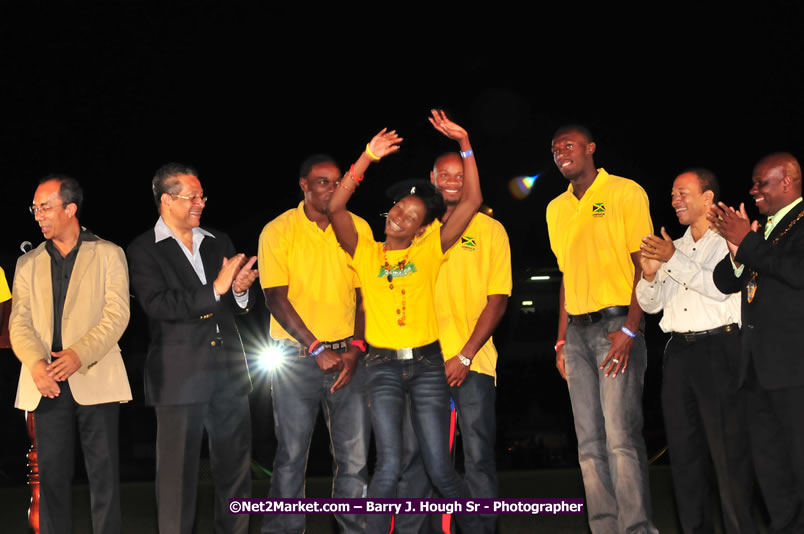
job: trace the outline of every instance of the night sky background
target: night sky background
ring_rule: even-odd
[[[509,232],[513,254],[514,294],[497,340],[501,351],[499,401],[501,450],[512,448],[541,423],[571,432],[568,396],[551,362],[558,285],[528,286],[528,275],[556,267],[547,239],[544,207],[568,185],[553,165],[549,147],[552,132],[566,122],[586,123],[598,140],[596,163],[612,173],[637,180],[649,194],[654,224],[678,238],[683,231],[670,208],[669,193],[673,178],[686,167],[707,166],[719,176],[724,198],[730,205],[747,200],[753,163],[771,151],[785,150],[804,158],[801,6],[763,4],[761,10],[686,9],[672,3],[625,10],[606,6],[592,12],[580,5],[475,9],[466,4],[418,10],[402,5],[349,10],[262,2],[162,3],[110,2],[92,7],[61,4],[55,7],[33,2],[0,10],[0,226],[0,264],[11,281],[20,241],[42,242],[41,232],[27,210],[40,177],[55,172],[75,176],[85,188],[84,226],[124,247],[157,220],[149,183],[155,170],[169,160],[195,165],[209,199],[202,224],[227,231],[241,251],[256,255],[258,233],[267,222],[299,202],[298,166],[309,153],[329,152],[346,168],[381,127],[396,128],[405,140],[399,153],[371,168],[349,207],[380,231],[388,206],[385,188],[402,178],[426,178],[435,156],[456,147],[426,122],[430,108],[442,108],[469,132],[479,165],[485,201]],[[146,334],[142,312],[132,303],[132,326],[121,341],[136,400],[121,413],[125,459],[152,450],[152,411],[142,405],[141,368]],[[2,351],[2,401],[11,433],[2,450],[2,482],[21,483],[14,465],[27,448],[19,413],[11,409],[19,366],[10,351]],[[654,365],[646,386],[646,434],[662,432],[660,414],[653,418],[649,407],[658,405],[659,365]],[[267,335],[267,314],[261,305],[241,329],[246,345],[257,346]],[[540,175],[527,199],[513,198],[508,187],[511,178]],[[522,295],[544,300],[529,314],[519,309]],[[651,361],[658,363],[664,337],[653,335]],[[555,413],[547,422],[517,414]],[[270,447],[256,456],[270,464]],[[530,467],[527,462],[510,460],[508,467]]]

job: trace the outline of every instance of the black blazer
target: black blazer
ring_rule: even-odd
[[[216,301],[212,285],[221,267],[223,257],[233,257],[235,250],[230,238],[224,233],[208,229],[215,237],[204,237],[200,247],[207,283],[203,285],[177,242],[172,237],[155,243],[155,230],[151,229],[132,241],[127,250],[131,284],[135,297],[149,318],[150,342],[145,367],[145,400],[148,405],[172,405],[208,402],[215,393],[235,396],[251,392],[251,384],[245,355],[234,317],[235,313],[246,313],[257,297],[253,287],[249,292],[249,306],[244,310],[238,306],[231,291]]]
[[[804,216],[781,239],[777,245],[772,243],[804,209],[803,202],[795,206],[772,231],[767,241],[758,232],[749,232],[737,250],[736,261],[745,265],[741,278],[736,278],[728,255],[716,267],[713,275],[716,286],[724,293],[742,292],[742,345],[741,366],[739,383],[743,384],[752,355],[760,386],[766,389],[777,389],[804,386]],[[750,304],[746,301],[746,288],[751,278],[751,269],[758,271],[756,295]]]

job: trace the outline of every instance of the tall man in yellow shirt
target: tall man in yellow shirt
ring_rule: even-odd
[[[647,195],[639,185],[630,180],[609,174],[603,169],[596,169],[593,158],[596,146],[589,131],[582,126],[564,126],[554,134],[551,147],[555,164],[570,183],[568,190],[549,203],[546,214],[551,245],[563,277],[560,295],[560,311],[555,363],[561,375],[567,380],[574,417],[590,527],[593,532],[657,532],[652,522],[645,445],[642,435],[642,395],[647,354],[642,328],[642,311],[636,301],[634,289],[641,275],[639,262],[641,239],[652,232]]]
[[[512,287],[510,246],[507,233],[500,223],[482,213],[477,212],[458,243],[450,249],[449,258],[442,266],[436,284],[436,310],[439,327],[439,339],[445,360],[445,371],[455,405],[463,443],[465,479],[473,497],[492,498],[497,497],[497,481],[495,455],[496,419],[495,413],[497,352],[491,336],[505,311]],[[463,185],[463,162],[459,153],[446,153],[438,158],[430,175],[433,184],[443,196],[447,209],[441,221],[446,222],[461,198]],[[429,495],[430,485],[425,473],[412,426],[406,426],[404,469],[399,494],[405,497],[420,497]],[[418,532],[424,516],[400,515],[395,518],[396,533]],[[483,532],[495,532],[496,515],[482,516]]]
[[[311,437],[318,411],[322,407],[330,435],[335,467],[332,496],[336,498],[360,498],[366,495],[368,477],[367,458],[370,434],[370,422],[361,384],[363,369],[359,360],[365,351],[364,320],[358,283],[347,254],[340,247],[329,223],[326,206],[342,175],[333,158],[315,154],[302,163],[299,183],[305,199],[295,208],[287,211],[267,224],[260,235],[258,258],[266,304],[271,313],[270,335],[283,350],[282,364],[271,373],[271,385],[277,447],[269,496],[273,498],[303,498],[306,465]],[[305,525],[303,515],[274,514],[265,516],[261,532],[303,532]],[[336,515],[341,531],[348,533],[364,532],[362,515]],[[371,229],[363,219],[351,215],[358,233],[371,235]]]

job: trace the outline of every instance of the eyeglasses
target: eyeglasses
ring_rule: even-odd
[[[28,207],[29,212],[34,216],[36,216],[40,213],[47,214],[51,210],[58,207],[62,207],[66,204],[62,203],[62,205],[52,206],[45,204],[38,207],[36,205],[32,205]]]
[[[188,196],[176,194],[171,194],[171,196],[182,199],[190,201],[191,203],[200,202],[206,204],[208,200],[209,196],[200,196],[198,195]]]

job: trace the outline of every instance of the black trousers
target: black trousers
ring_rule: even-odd
[[[765,389],[758,384],[752,361],[748,377],[748,416],[754,464],[757,472],[757,477],[771,520],[769,532],[775,533],[788,532],[804,533],[804,413],[804,386],[774,390]]]
[[[716,475],[726,533],[757,533],[751,514],[753,479],[746,414],[746,394],[737,388],[737,382],[741,347],[739,333],[735,331],[698,338],[691,343],[678,336],[672,337],[665,349],[663,373],[662,404],[671,460],[671,465],[679,519],[684,533],[713,532],[711,512],[713,491],[712,464]]]
[[[249,514],[235,515],[229,513],[228,499],[233,498],[251,498],[251,430],[249,404],[247,395],[229,396],[217,395],[207,403],[173,406],[156,406],[157,426],[157,462],[156,485],[159,532],[163,534],[188,534],[192,532],[195,516],[202,437],[205,429],[208,436],[211,472],[215,489],[214,517],[216,533],[247,534],[249,525]]]
[[[89,482],[93,531],[97,534],[119,534],[121,529],[120,487],[119,482],[119,438],[118,434],[119,402],[84,406],[76,403],[70,390],[69,382],[59,382],[61,394],[52,400],[44,396],[34,413],[40,484],[40,534],[68,534],[72,532],[72,482],[74,474],[76,431],[80,440]]]

